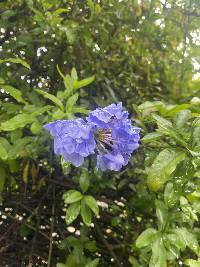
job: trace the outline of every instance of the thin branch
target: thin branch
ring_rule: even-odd
[[[47,267],[50,267],[51,265],[52,252],[53,244],[53,238],[52,234],[54,230],[55,210],[55,185],[53,185],[52,198],[53,198],[52,209],[52,218],[51,222],[50,237],[49,251],[48,258],[48,262]]]
[[[95,223],[95,227],[98,234],[103,243],[108,250],[111,255],[115,261],[116,262],[116,266],[121,267],[122,267],[122,265],[118,258],[117,257],[113,249],[115,249],[111,246],[113,245],[110,245],[104,237],[101,231],[99,226],[98,225],[96,221]]]
[[[19,224],[23,224],[27,226],[31,229],[35,231],[36,231],[36,228],[34,226],[27,222],[22,220],[23,221],[19,221],[18,219],[11,215],[5,212],[1,211],[2,214],[15,221],[19,223]],[[44,233],[40,231],[37,232],[39,233],[47,239],[49,239],[49,236],[48,236]]]

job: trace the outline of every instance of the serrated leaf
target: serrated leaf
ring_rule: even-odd
[[[14,98],[20,103],[26,104],[27,102],[23,99],[22,94],[23,93],[19,90],[11,86],[7,85],[1,85],[0,87],[1,87]]]
[[[64,111],[64,107],[61,101],[55,96],[49,93],[43,91],[39,89],[35,89],[36,92],[42,95],[46,98],[50,100],[55,104],[63,111]]]
[[[83,197],[83,195],[78,191],[74,190],[70,190],[64,194],[63,197],[64,201],[66,204],[70,204],[81,200]]]
[[[154,239],[157,232],[157,230],[153,228],[149,228],[147,229],[140,234],[136,241],[136,246],[137,248],[141,248],[149,245],[152,243],[153,237]]]
[[[151,190],[156,191],[160,189],[164,184],[166,181],[170,179],[170,176],[176,168],[177,164],[179,163],[185,159],[185,153],[181,151],[177,151],[172,149],[166,149],[162,150],[155,159],[152,165],[149,170],[147,181],[148,185]]]
[[[97,217],[99,213],[99,208],[97,202],[94,198],[94,197],[87,195],[83,197],[85,198],[84,199],[86,204],[93,212]]]
[[[87,224],[85,225],[90,226],[92,217],[91,211],[90,209],[86,204],[84,200],[82,200],[81,203],[81,214],[84,224]]]
[[[73,203],[67,208],[65,219],[67,225],[71,224],[78,216],[80,212],[81,204],[80,206],[80,201]]]
[[[26,61],[19,58],[8,58],[6,59],[0,59],[0,64],[4,63],[5,62],[9,62],[13,63],[20,64],[29,69],[30,69],[30,66]]]

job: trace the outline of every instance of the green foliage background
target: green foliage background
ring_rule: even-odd
[[[59,0],[2,0],[0,4],[0,71],[0,203],[0,261],[2,267],[36,266],[77,267],[113,266],[138,267],[170,267],[185,266],[200,267],[199,228],[200,198],[200,106],[199,90],[200,82],[198,78],[200,47],[200,8],[198,0],[159,1],[155,0],[99,0]],[[60,119],[71,119],[83,116],[98,106],[104,106],[121,101],[124,107],[130,112],[133,123],[141,127],[141,145],[130,161],[129,165],[120,172],[98,172],[95,168],[95,161],[88,159],[83,167],[75,168],[54,155],[51,138],[42,127],[45,123]]]

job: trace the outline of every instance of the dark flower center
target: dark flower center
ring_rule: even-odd
[[[114,140],[112,136],[112,132],[111,129],[107,128],[108,129],[103,129],[99,128],[95,133],[95,139],[97,143],[97,149],[99,153],[107,153],[112,151],[113,149],[114,144]]]

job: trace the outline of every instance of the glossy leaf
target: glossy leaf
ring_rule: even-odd
[[[156,240],[153,242],[152,247],[152,255],[150,260],[149,267],[167,267],[166,256],[166,250],[164,246],[162,238],[158,236]]]
[[[153,228],[149,228],[147,229],[140,234],[136,241],[136,245],[139,249],[140,248],[151,245],[152,241],[155,237],[157,232],[158,231]]]
[[[99,208],[97,202],[94,198],[94,197],[87,195],[85,197],[84,195],[84,200],[86,204],[93,212],[97,217],[99,213]]]
[[[68,191],[66,194],[65,193],[63,197],[66,204],[74,203],[75,202],[80,201],[83,197],[81,193],[77,191],[73,190]]]
[[[65,219],[66,224],[68,225],[72,223],[78,216],[80,212],[80,208],[81,206],[79,201],[71,204],[70,205],[67,209]]]
[[[89,207],[87,206],[85,201],[83,199],[81,202],[81,215],[84,223],[88,226],[90,226],[92,217],[91,211]]]
[[[174,171],[179,163],[184,160],[185,156],[185,153],[181,151],[170,149],[164,149],[158,154],[148,172],[148,176],[147,181],[148,185],[151,190],[156,191],[160,189],[164,184],[166,181],[170,179],[170,176]]]

